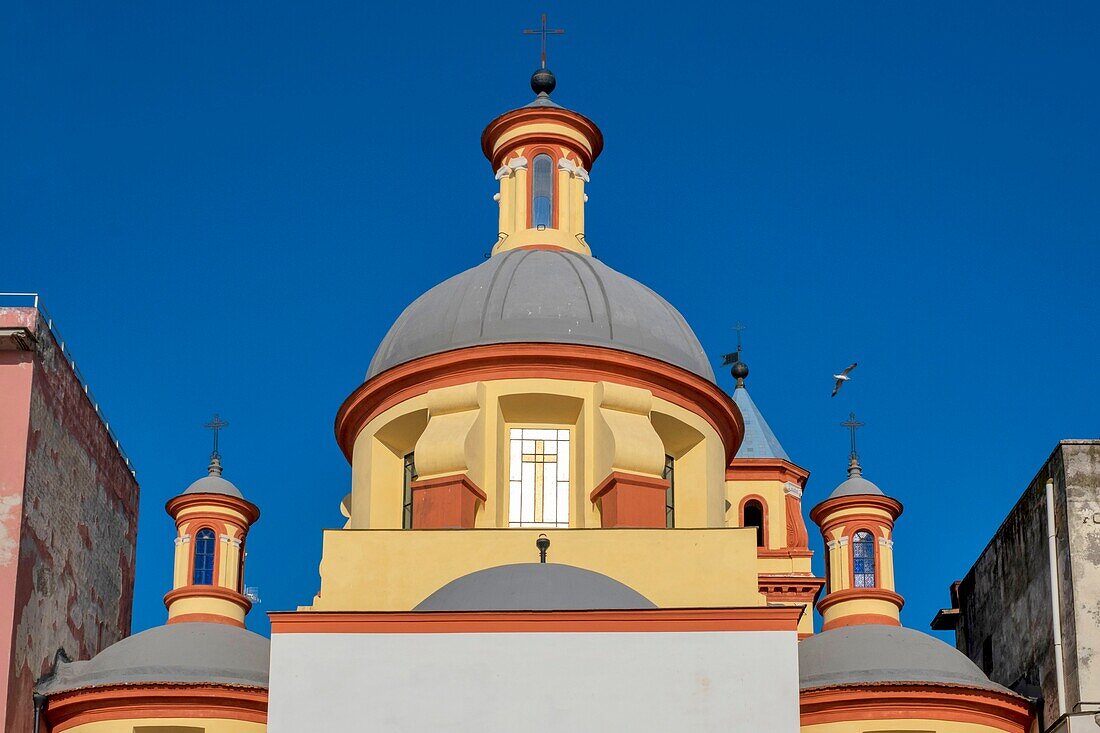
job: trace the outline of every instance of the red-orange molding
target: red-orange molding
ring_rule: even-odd
[[[884,721],[907,719],[928,719],[989,726],[1008,733],[1027,733],[1032,720],[1031,706],[1027,700],[1009,692],[942,684],[922,684],[874,683],[804,689],[800,691],[800,721],[802,726],[851,721]]]
[[[222,494],[206,493],[197,493],[193,494],[182,494],[168,500],[165,506],[167,513],[174,518],[185,509],[197,506],[210,506],[233,510],[242,514],[250,525],[256,522],[261,514],[259,508],[245,499]],[[213,516],[206,512],[203,517]]]
[[[335,420],[336,439],[347,459],[351,461],[353,444],[360,430],[376,416],[393,406],[430,390],[482,380],[540,378],[596,382],[609,381],[650,390],[658,397],[696,413],[708,421],[721,436],[729,461],[736,452],[744,435],[743,419],[732,398],[712,382],[685,369],[652,358],[610,348],[570,344],[511,343],[468,347],[427,356],[396,366],[377,375],[360,386],[341,405]]]
[[[141,718],[193,718],[227,719],[266,724],[268,693],[265,688],[222,685],[133,684],[93,687],[50,695],[44,715],[50,731],[58,733],[87,724],[106,721]]]
[[[874,521],[892,528],[894,522],[903,512],[903,505],[895,499],[881,495],[852,495],[827,499],[814,507],[810,513],[811,520],[820,526],[822,532],[839,523],[847,523],[853,521],[853,516],[835,517],[826,522],[826,517],[838,510],[872,508],[884,511],[891,516],[891,520],[885,520],[881,517],[873,517]]]
[[[726,470],[726,480],[774,480],[794,483],[800,488],[804,488],[809,475],[808,471],[787,460],[771,458],[734,458],[729,464]]]
[[[602,528],[666,528],[666,493],[669,486],[669,480],[617,471],[613,471],[590,493],[590,500],[594,503],[599,502]]]
[[[817,609],[821,613],[839,603],[856,600],[876,600],[885,601],[897,606],[899,610],[904,607],[904,599],[899,593],[883,588],[874,587],[870,588],[851,588],[830,592],[818,602]]]
[[[486,494],[464,474],[456,474],[411,482],[413,522],[411,527],[418,529],[473,528],[478,502],[484,502],[487,498]]]
[[[217,585],[187,585],[172,590],[166,593],[163,600],[166,607],[170,607],[177,600],[189,598],[214,598],[231,602],[242,608],[246,615],[253,605],[247,597],[236,591]],[[175,623],[193,620],[184,615],[180,615],[169,619],[167,623]],[[232,625],[244,626],[244,624],[228,617],[223,617],[222,622]]]
[[[583,115],[563,108],[545,107],[517,109],[504,113],[490,122],[483,132],[481,139],[483,153],[490,162],[494,170],[498,169],[512,148],[534,144],[561,145],[574,152],[580,159],[583,167],[589,169],[602,151],[603,145],[603,136],[596,124]],[[493,152],[498,140],[508,131],[518,126],[547,121],[558,122],[574,129],[587,140],[592,149],[591,154],[575,140],[567,136],[550,132],[530,132],[514,139],[506,146]]]
[[[795,631],[804,609],[800,606],[764,606],[758,607],[624,610],[602,611],[430,612],[269,612],[272,633],[482,633],[635,632],[758,631]]]

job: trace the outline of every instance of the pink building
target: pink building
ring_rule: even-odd
[[[88,658],[130,634],[139,489],[133,470],[71,361],[35,296],[25,298],[26,307],[0,307],[0,654],[0,716],[8,733],[31,732],[33,716],[32,691],[35,680],[51,668],[56,651],[61,648],[75,658]]]

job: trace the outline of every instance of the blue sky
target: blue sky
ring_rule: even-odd
[[[1098,267],[1100,5],[1093,3],[679,3],[656,7],[585,2],[524,3],[17,2],[0,28],[0,94],[6,105],[0,120],[0,290],[40,290],[138,469],[142,492],[135,630],[163,622],[173,531],[162,505],[205,471],[211,437],[201,426],[216,410],[232,423],[222,436],[226,473],[264,512],[250,539],[248,579],[264,597],[248,624],[266,633],[266,612],[308,603],[317,589],[322,527],[337,527],[351,473],[331,434],[336,408],[361,381],[375,347],[403,307],[428,287],[480,261],[495,239],[494,179],[479,149],[479,132],[493,116],[529,100],[528,77],[538,62],[537,41],[519,34],[545,10],[567,35],[551,39],[550,65],[559,78],[556,100],[595,119],[608,141],[589,186],[587,239],[601,260],[659,291],[681,310],[715,360],[734,345],[733,323],[744,321],[750,391],[795,461],[810,470],[806,511],[844,478],[848,437],[838,425],[853,408],[867,424],[860,437],[866,475],[907,506],[897,530],[897,575],[907,624],[923,630],[1060,438],[1098,437]],[[855,359],[861,363],[852,383],[832,401],[830,374]]]

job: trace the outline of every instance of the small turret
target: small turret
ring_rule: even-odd
[[[823,630],[858,624],[881,624],[899,626],[904,599],[895,592],[893,565],[893,527],[903,510],[901,503],[887,496],[872,482],[864,478],[855,442],[855,431],[863,425],[852,415],[843,425],[852,432],[852,449],[849,457],[848,478],[837,487],[828,498],[811,511],[811,519],[820,527],[827,550],[826,569],[827,593],[816,606],[823,617]]]
[[[207,475],[194,482],[182,493],[167,502],[166,510],[175,522],[177,531],[173,583],[173,589],[166,594],[164,600],[169,615],[168,623],[195,621],[225,623],[243,627],[245,617],[252,605],[243,592],[245,541],[250,527],[259,519],[259,509],[245,499],[237,487],[222,477],[222,466],[217,444],[217,431],[228,424],[216,417],[208,426],[216,433]]]

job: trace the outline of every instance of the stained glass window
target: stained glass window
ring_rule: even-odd
[[[569,527],[570,434],[568,430],[548,429],[514,428],[510,430],[510,453],[509,476],[510,481],[509,526],[552,527]]]
[[[412,528],[413,515],[412,502],[412,482],[416,480],[415,460],[414,453],[410,453],[404,456],[403,479],[402,528],[407,529]]]
[[[675,526],[674,521],[674,495],[675,475],[674,457],[665,455],[665,465],[662,477],[670,483],[666,491],[666,528],[672,528]]]
[[[852,540],[854,567],[854,588],[870,588],[875,587],[875,544],[873,535],[867,531],[859,531],[854,536]]]
[[[553,160],[549,155],[541,154],[534,158],[532,165],[532,224],[534,228],[546,228],[551,227],[553,196]]]
[[[216,536],[212,529],[204,528],[197,533],[194,546],[194,557],[193,584],[200,585],[213,585],[213,578]]]
[[[764,511],[760,502],[756,500],[751,500],[745,503],[743,510],[743,527],[756,527],[757,543],[757,547],[766,547],[764,525]]]

